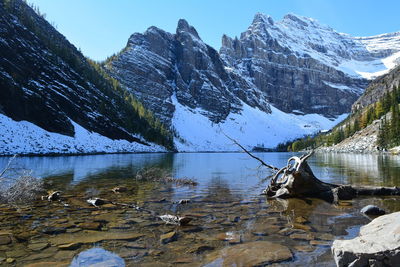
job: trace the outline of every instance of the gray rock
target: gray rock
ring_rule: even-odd
[[[335,240],[332,246],[332,250],[337,266],[373,266],[396,266],[400,266],[400,212],[390,214],[381,216],[375,219],[365,226],[361,227],[359,236],[350,240]]]
[[[272,23],[270,18],[261,14],[257,14],[248,29],[237,38],[223,37],[220,53],[225,62],[232,68],[237,69],[240,74],[253,80],[258,89],[268,96],[269,101],[275,107],[285,112],[319,113],[328,117],[338,115],[349,111],[351,106],[358,98],[369,81],[360,77],[351,77],[327,62],[331,60],[336,62],[345,61],[356,56],[361,61],[367,60],[371,55],[367,53],[360,55],[357,51],[352,49],[358,47],[358,42],[353,39],[329,33],[333,29],[324,29],[324,26],[305,18],[288,15],[280,22]],[[308,38],[308,43],[304,42],[302,37],[293,39],[293,31],[298,31],[299,35],[309,36],[316,33],[321,35],[321,42],[315,43]],[[327,38],[324,34],[330,35],[339,45],[322,41]],[[353,90],[340,90],[338,85],[344,85]],[[319,55],[327,60],[322,60],[315,55]],[[305,51],[299,51],[302,47]]]
[[[202,115],[206,116],[214,123],[218,123],[224,120],[232,112],[237,113],[241,112],[242,102],[269,113],[270,109],[266,95],[259,91],[251,81],[226,68],[225,64],[217,51],[203,42],[194,28],[184,20],[179,20],[175,35],[152,26],[143,34],[136,33],[131,36],[125,49],[116,57],[106,63],[105,67],[113,77],[117,79],[130,90],[143,102],[145,106],[153,111],[163,123],[170,126],[175,107],[174,100],[191,109],[199,108],[203,110]]]
[[[372,205],[368,205],[366,206],[359,211],[367,215],[384,215],[386,213],[385,210],[382,209],[376,206]]]

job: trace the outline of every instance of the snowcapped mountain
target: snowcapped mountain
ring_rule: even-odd
[[[223,35],[223,43],[220,51],[221,56],[230,68],[252,80],[257,87],[268,96],[271,104],[283,111],[288,112],[299,110],[307,114],[316,113],[329,117],[336,116],[348,111],[350,107],[362,93],[371,79],[388,71],[399,62],[400,54],[400,33],[387,34],[371,37],[352,37],[346,34],[338,33],[328,26],[322,25],[315,20],[290,14],[285,16],[281,21],[275,22],[271,17],[257,13],[248,30],[241,34],[240,38],[233,39]]]
[[[389,34],[366,38],[354,37],[340,33],[311,19],[289,14],[281,22],[274,22],[271,17],[257,13],[249,29],[238,38],[233,39],[225,35],[222,39],[222,46],[219,53],[202,41],[197,31],[184,20],[179,20],[175,35],[151,26],[144,34],[136,33],[129,38],[127,46],[119,53],[106,61],[104,65],[108,72],[132,92],[167,125],[171,126],[176,133],[175,144],[180,151],[226,151],[238,149],[222,134],[228,134],[250,148],[259,145],[273,147],[282,142],[334,126],[339,121],[344,118],[368,84],[370,78],[392,68],[400,56],[400,44],[399,33]]]
[[[172,98],[174,94],[178,102],[192,109],[200,108],[203,114],[212,122],[217,124],[224,120],[232,112],[239,112],[243,102],[258,108],[263,111],[270,112],[270,108],[266,97],[250,82],[241,76],[228,72],[217,51],[203,42],[194,28],[184,20],[180,20],[175,34],[171,34],[152,26],[143,34],[136,33],[131,36],[126,47],[121,53],[106,63],[105,67],[110,71],[111,75],[132,91],[149,108],[154,111],[163,122],[170,126],[175,108]]]
[[[83,55],[43,18],[37,14],[22,0],[0,1],[0,154],[51,153],[86,153],[107,152],[162,151],[166,148],[149,143],[161,135],[148,121],[140,117],[134,107],[124,99],[129,96],[119,87],[113,85],[111,81],[102,75]],[[158,139],[160,145],[167,145]],[[151,131],[151,135],[144,136]]]
[[[0,154],[25,153],[84,153],[107,152],[164,151],[161,145],[172,149],[173,145],[180,151],[227,151],[238,150],[224,134],[231,136],[250,149],[256,146],[273,147],[279,143],[332,127],[346,117],[352,105],[362,93],[371,79],[388,71],[400,62],[400,33],[385,34],[372,37],[353,37],[340,33],[311,19],[289,14],[277,23],[269,16],[257,14],[248,29],[238,39],[223,35],[221,48],[219,52],[202,41],[197,31],[184,20],[180,20],[174,34],[152,26],[145,33],[133,33],[124,49],[104,62],[102,66],[89,61],[55,29],[21,0],[0,3]],[[170,135],[157,118],[175,134],[173,142]]]

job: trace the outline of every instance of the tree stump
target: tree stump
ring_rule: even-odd
[[[270,198],[318,198],[329,202],[336,203],[340,200],[349,200],[362,195],[377,195],[381,196],[394,195],[400,195],[400,188],[396,187],[363,187],[347,185],[343,185],[326,183],[316,178],[306,160],[314,153],[312,152],[308,154],[298,157],[291,157],[288,161],[287,166],[283,167],[275,174],[267,188],[262,192]]]

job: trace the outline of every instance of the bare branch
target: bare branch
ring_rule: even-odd
[[[279,169],[278,168],[268,164],[263,161],[263,160],[258,157],[254,155],[250,152],[234,139],[228,136],[227,134],[223,133],[227,138],[233,142],[238,146],[246,153],[251,157],[255,159],[261,163],[262,165],[275,171],[279,171]]]
[[[0,174],[0,178],[2,178],[6,172],[10,169],[10,166],[15,158],[18,156],[16,155],[15,155],[11,158],[10,159],[4,169]]]

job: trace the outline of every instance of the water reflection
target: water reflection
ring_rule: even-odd
[[[158,154],[125,154],[55,157],[25,157],[17,158],[16,162],[19,166],[33,170],[33,175],[45,178],[50,182],[62,187],[84,183],[95,183],[103,180],[132,178],[140,168],[151,166],[161,167],[168,170],[176,177],[186,177],[193,178],[199,182],[200,186],[195,189],[196,193],[208,195],[215,186],[218,191],[223,187],[237,197],[245,198],[250,195],[257,195],[265,184],[260,181],[268,175],[270,171],[257,168],[258,162],[241,153],[183,153],[179,154],[165,153]],[[308,160],[316,176],[321,179],[333,183],[394,186],[400,183],[400,157],[388,155],[356,154],[317,154]],[[285,153],[256,153],[266,162],[278,167],[285,165],[287,160],[293,154]],[[186,187],[176,190],[177,198],[182,197],[188,192]],[[0,156],[0,168],[8,163],[8,158]]]
[[[316,176],[333,183],[369,185],[394,186],[399,185],[400,179],[400,157],[390,155],[368,154],[348,154],[320,153],[322,154],[317,154],[312,158],[310,160],[311,165],[316,165],[316,168],[313,169]]]
[[[120,257],[118,255],[101,248],[93,248],[80,252],[72,261],[70,267],[125,267],[125,261]]]

